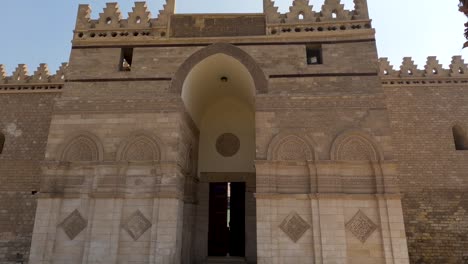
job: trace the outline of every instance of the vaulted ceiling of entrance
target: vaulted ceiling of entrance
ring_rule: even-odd
[[[244,65],[234,58],[223,54],[217,54],[209,57],[202,61],[191,70],[184,83],[182,93],[182,98],[188,111],[197,125],[199,125],[207,109],[215,103],[226,98],[234,99],[246,105],[253,110],[254,106],[255,85],[251,75]]]

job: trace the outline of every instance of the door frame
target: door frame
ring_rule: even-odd
[[[223,182],[245,182],[246,186],[246,193],[250,193],[255,194],[256,178],[254,172],[201,172],[200,175],[197,190],[197,207],[195,228],[196,230],[193,237],[194,241],[193,253],[196,259],[205,260],[208,256],[208,240],[209,220],[208,222],[209,214],[209,187],[210,183]],[[249,254],[248,248],[252,249],[252,245],[245,243],[246,255],[247,259],[251,258],[256,260],[256,232],[251,232],[254,238],[249,240],[255,244],[252,254]],[[247,211],[247,203],[246,205],[246,216],[245,214],[246,222],[246,232],[248,232]],[[252,222],[251,225],[256,231],[256,222]]]

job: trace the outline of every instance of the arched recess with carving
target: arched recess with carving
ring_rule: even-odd
[[[382,153],[371,136],[359,130],[350,130],[341,134],[335,139],[331,149],[331,160],[338,161],[335,165],[335,175],[340,177],[342,189],[343,193],[358,194],[375,194],[379,189],[381,184],[382,170],[380,163],[383,159]],[[377,182],[380,182],[379,187]]]
[[[268,87],[268,81],[262,69],[258,65],[256,61],[247,53],[241,49],[231,44],[225,43],[215,43],[192,54],[179,68],[172,80],[170,91],[175,94],[181,94],[185,80],[193,68],[202,61],[213,55],[220,54],[225,54],[237,60],[246,67],[253,79],[257,95],[258,94],[267,93]]]
[[[278,161],[310,161],[315,160],[317,156],[314,151],[315,151],[315,144],[310,138],[302,136],[297,134],[291,133],[280,133],[272,139],[269,145],[267,155],[267,160]]]
[[[4,147],[5,143],[5,136],[4,134],[0,132],[0,154],[4,153],[3,152]]]
[[[102,161],[104,152],[103,147],[99,138],[92,134],[88,132],[78,132],[71,136],[64,142],[66,142],[61,149],[60,154],[60,160],[64,161],[73,162],[81,162],[98,161]]]
[[[164,159],[164,154],[162,142],[156,137],[147,132],[140,131],[133,133],[128,137],[121,143],[117,153],[117,160],[120,161],[140,162],[145,161],[159,161]]]
[[[383,156],[380,150],[372,137],[366,133],[359,130],[351,130],[343,133],[338,136],[334,141],[331,148],[331,159],[341,161],[379,161],[383,160]]]

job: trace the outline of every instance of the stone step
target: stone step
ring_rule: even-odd
[[[239,257],[208,257],[205,263],[206,264],[247,264],[245,258]]]

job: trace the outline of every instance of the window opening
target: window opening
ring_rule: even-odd
[[[457,125],[452,128],[455,146],[455,149],[458,150],[468,150],[468,139],[466,133],[463,128]]]
[[[121,53],[120,61],[119,66],[120,71],[131,71],[131,67],[133,58],[133,48],[122,48]]]
[[[302,13],[301,12],[298,16],[299,21],[300,20],[304,20],[304,14]]]
[[[306,47],[307,63],[308,65],[312,65],[323,64],[322,55],[322,50],[320,46],[312,45],[307,45]]]
[[[332,18],[335,19],[337,18],[337,13],[334,11],[332,14]]]

